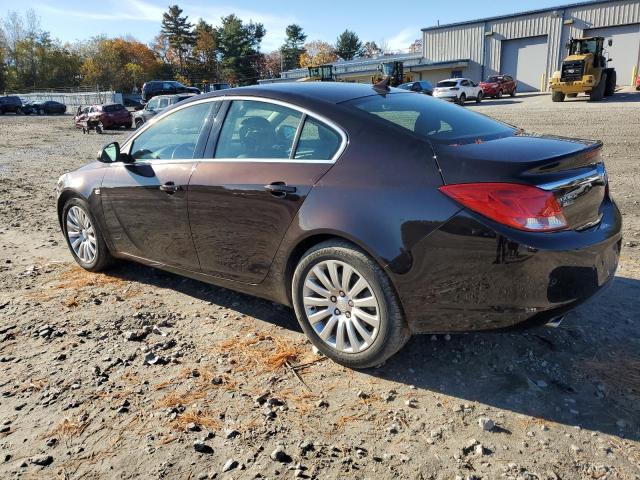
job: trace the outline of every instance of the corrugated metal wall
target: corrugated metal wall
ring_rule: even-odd
[[[565,54],[564,45],[571,36],[577,37],[582,35],[584,29],[635,23],[640,23],[640,0],[621,0],[564,8],[532,14],[478,22],[423,31],[423,49],[425,60],[435,62],[466,58],[471,60],[471,66],[465,71],[465,75],[477,80],[499,72],[501,59],[502,40],[506,40],[544,35],[548,37],[548,55],[546,71],[540,72],[547,79],[558,69]],[[565,21],[574,21],[569,25],[564,25]]]

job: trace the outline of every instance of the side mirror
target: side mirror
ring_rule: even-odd
[[[609,62],[613,60],[614,59],[611,58],[607,59],[607,62]]]
[[[608,46],[611,47],[613,43],[612,39],[608,39]]]
[[[118,142],[113,142],[104,146],[98,153],[97,160],[103,163],[112,163],[116,162],[121,161],[120,148]]]

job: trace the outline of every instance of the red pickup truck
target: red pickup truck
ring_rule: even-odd
[[[516,95],[517,83],[515,79],[509,75],[495,75],[489,77],[486,82],[481,82],[480,87],[482,88],[484,97],[500,98],[504,95],[508,94],[513,97]]]

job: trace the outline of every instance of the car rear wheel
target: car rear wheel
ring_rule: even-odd
[[[335,362],[351,368],[366,368],[379,365],[398,351],[410,339],[410,332],[406,325],[399,302],[387,276],[377,263],[363,252],[346,242],[336,240],[324,242],[306,252],[296,267],[292,281],[292,295],[294,307],[300,325],[313,344],[324,354]]]
[[[142,119],[136,118],[134,122],[134,128],[140,128],[143,124],[144,123]]]
[[[481,91],[479,92],[478,93],[476,99],[476,103],[480,103],[482,101],[483,97],[483,92]]]
[[[510,95],[511,97],[515,97],[516,95],[516,88],[515,88],[511,91]]]
[[[69,248],[76,262],[83,268],[89,271],[96,272],[102,270],[112,263],[113,259],[107,247],[101,232],[85,201],[78,198],[73,198],[64,205],[62,217],[63,231]]]
[[[44,109],[39,109],[38,111],[38,115],[42,115],[41,116],[45,114],[45,113]]]
[[[503,95],[503,91],[501,90],[499,90],[497,94],[497,98],[500,99],[501,99]]]
[[[466,101],[466,94],[464,93],[462,93],[459,98],[458,104],[463,105]]]

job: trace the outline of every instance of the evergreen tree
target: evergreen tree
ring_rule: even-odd
[[[286,39],[284,44],[281,48],[282,61],[283,70],[288,70],[300,67],[300,58],[304,51],[303,45],[307,37],[302,28],[296,24],[292,24],[286,27]]]
[[[172,5],[163,15],[161,32],[167,39],[171,47],[175,50],[177,54],[180,73],[183,74],[185,69],[185,62],[189,55],[191,48],[195,42],[195,37],[192,30],[193,26],[188,20],[188,16],[182,16],[183,10],[177,5]]]
[[[245,85],[256,83],[260,75],[261,54],[259,52],[261,42],[266,33],[264,26],[259,23],[253,23],[243,24],[242,20],[232,13],[231,15],[222,18],[221,25],[218,29],[218,48],[221,59],[220,63],[223,76],[227,81],[234,84]]]
[[[344,60],[351,60],[354,58],[362,55],[362,43],[356,33],[346,29],[338,38],[336,44],[336,52],[338,56]]]

